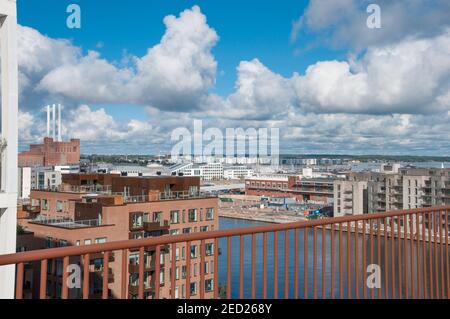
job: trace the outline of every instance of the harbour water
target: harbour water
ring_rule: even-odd
[[[336,231],[335,236],[334,263],[334,297],[339,298],[342,289],[342,297],[363,298],[363,287],[369,274],[366,269],[362,270],[363,260],[363,242],[366,249],[366,265],[374,264],[380,266],[380,289],[373,289],[374,298],[385,297],[385,288],[388,288],[388,297],[392,298],[393,287],[398,298],[400,289],[404,297],[408,291],[411,297],[412,282],[417,294],[417,267],[424,273],[423,245],[419,245],[420,257],[417,261],[417,247],[415,241],[401,240],[400,245],[397,240],[392,241],[388,239],[386,248],[382,237],[378,246],[377,238],[373,236],[373,254],[370,253],[371,240],[367,235],[363,241],[362,234],[358,236],[357,250],[355,246],[355,234],[351,234],[349,247],[347,243],[347,232],[342,237],[342,268],[343,276],[339,279],[339,241]],[[332,298],[331,281],[331,234],[329,230],[325,230],[325,251],[322,251],[322,229],[317,229],[317,267],[316,276],[317,297]],[[239,237],[233,237],[231,251],[231,294],[233,298],[239,298],[240,275],[239,270],[240,257],[239,244]],[[256,298],[263,298],[263,238],[259,233],[256,243]],[[251,236],[246,236],[244,243],[244,298],[251,298]],[[274,297],[274,246],[273,233],[268,235],[267,260],[267,298]],[[308,259],[306,263],[307,275],[308,298],[314,298],[314,270],[313,247],[314,236],[311,228],[308,232]],[[304,251],[304,235],[303,230],[299,230],[298,255],[298,298],[304,298],[305,268]],[[285,280],[284,273],[285,266],[284,261],[285,244],[283,231],[278,234],[278,297],[284,297]],[[288,286],[290,299],[294,296],[294,231],[289,232]],[[219,259],[219,285],[226,285],[227,279],[227,239],[219,239],[219,245],[221,252]],[[267,225],[261,222],[224,218],[220,218],[220,229],[226,229]],[[441,278],[427,268],[425,273],[427,278],[427,287],[435,291],[441,291],[441,287],[435,283],[441,283]],[[445,258],[432,267],[440,272],[440,267],[448,267]],[[322,255],[325,261],[324,278],[322,274]],[[371,297],[371,289],[366,288],[367,297]],[[355,264],[355,252],[358,251],[358,262]],[[426,282],[420,277],[422,288]],[[354,287],[358,279],[358,292]],[[425,252],[429,256],[428,243]],[[433,262],[434,263],[434,248],[432,244]],[[437,248],[437,256],[439,257],[440,247]],[[430,266],[427,259],[425,267]],[[414,267],[411,275],[411,263]],[[346,264],[349,256],[350,263]],[[358,278],[355,277],[358,269]],[[445,283],[448,278],[443,278]]]

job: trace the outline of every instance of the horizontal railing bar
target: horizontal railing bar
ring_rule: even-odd
[[[212,239],[271,232],[283,231],[310,227],[325,226],[333,224],[338,224],[382,218],[397,217],[419,213],[431,213],[440,210],[450,210],[450,205],[427,208],[422,208],[409,210],[391,211],[391,212],[328,218],[320,220],[306,221],[301,221],[292,223],[278,224],[262,226],[212,231],[206,232],[155,237],[150,238],[118,241],[92,245],[82,246],[76,246],[30,251],[4,255],[0,255],[0,266],[12,264],[16,264],[22,262],[39,261],[43,259],[50,259],[87,254],[126,249],[134,249],[142,246],[147,247],[192,241],[198,241],[208,239]]]

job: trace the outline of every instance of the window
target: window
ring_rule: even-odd
[[[153,221],[156,222],[161,223],[162,217],[162,212],[154,212],[153,215]]]
[[[59,243],[60,248],[61,247],[65,247],[68,246],[68,242],[65,240],[60,240]]]
[[[195,209],[189,209],[188,216],[188,221],[191,222],[196,222],[197,220],[197,210]]]
[[[183,230],[183,234],[187,234],[191,233],[191,228],[184,228]]]
[[[84,241],[84,245],[91,245],[92,242],[91,239],[85,239]]]
[[[214,249],[213,246],[214,246],[213,243],[207,243],[205,246],[205,250],[206,256],[212,256],[213,254]]]
[[[133,214],[132,217],[132,227],[133,229],[142,227],[143,225],[143,218],[142,214]]]
[[[207,232],[209,228],[208,226],[201,226],[200,228],[200,232]]]
[[[170,216],[170,220],[171,224],[177,224],[181,221],[179,219],[180,215],[179,217],[180,212],[178,211],[171,211]]]
[[[191,258],[196,258],[198,254],[198,246],[196,245],[192,245],[191,248]]]
[[[95,244],[107,243],[106,242],[106,237],[101,237],[103,238],[96,238],[95,240]]]
[[[56,208],[57,212],[63,212],[63,202],[58,200],[56,203]]]
[[[207,208],[206,213],[206,220],[213,220],[214,218],[214,208]]]
[[[189,186],[189,194],[192,195],[197,195],[198,193],[198,186]]]
[[[174,230],[170,230],[170,234],[172,235],[176,235],[180,234],[180,230],[178,229],[172,229]]]
[[[214,283],[213,279],[207,279],[209,280],[205,280],[205,291],[209,292],[213,291],[214,287]]]
[[[52,248],[54,247],[53,238],[51,237],[47,237],[46,240],[46,248]]]
[[[46,199],[42,199],[41,202],[41,206],[42,210],[48,210],[48,200]]]
[[[76,242],[76,246],[80,246],[80,240],[77,240]]]
[[[192,295],[192,296],[197,294],[197,284],[196,282],[192,282],[191,284],[190,282],[190,295]]]

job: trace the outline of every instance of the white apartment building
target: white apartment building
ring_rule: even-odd
[[[367,204],[367,181],[347,181],[336,180],[334,183],[334,216],[339,217],[347,215],[357,215],[367,213],[368,209]]]
[[[18,170],[18,199],[28,199],[30,195],[31,191],[31,181],[32,169],[29,167],[19,167]]]
[[[245,166],[226,166],[228,167],[224,167],[223,176],[224,179],[229,180],[243,179],[251,177],[254,175],[254,170]]]
[[[180,164],[172,166],[169,170],[171,175],[179,175],[181,174],[185,176],[196,176],[200,177],[203,181],[224,180],[224,171],[222,163],[206,163],[202,164],[188,163]]]
[[[36,167],[31,169],[31,189],[46,189],[55,190],[61,185],[62,181],[62,175],[61,171],[56,171],[52,168],[42,167]]]

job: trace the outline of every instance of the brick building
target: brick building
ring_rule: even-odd
[[[32,190],[31,195],[31,205],[27,209],[34,212],[29,218],[18,220],[28,233],[19,236],[18,245],[22,250],[38,249],[72,245],[77,246],[116,241],[186,233],[218,230],[218,198],[200,194],[199,190],[200,182],[199,178],[183,177],[154,177],[150,178],[113,176],[109,175],[97,176],[85,174],[72,175],[66,177],[72,184],[64,184],[60,191],[56,192]],[[159,257],[160,267],[160,287],[159,298],[169,298],[173,288],[177,299],[186,296],[186,289],[190,289],[191,296],[196,297],[199,293],[200,285],[204,285],[205,298],[212,298],[216,277],[214,273],[214,240],[206,240],[205,245],[205,254],[204,265],[200,265],[200,242],[192,242],[190,252],[185,251],[185,244],[177,244],[176,249],[176,267],[175,274],[171,273],[171,247],[161,247],[161,255],[156,257],[156,247],[147,247],[144,256],[144,296],[149,299],[154,297],[155,287],[155,261]],[[122,293],[122,280],[126,280],[126,292],[129,298],[137,298],[139,277],[139,251],[129,250],[127,254],[128,260],[126,278],[122,278],[122,251],[115,251],[111,256],[108,284],[110,298],[119,298]],[[90,257],[90,295],[94,298],[102,293],[103,254],[95,254]],[[62,260],[55,260],[49,263],[47,289],[47,297],[52,297],[59,294],[61,288]],[[39,288],[38,281],[39,265],[33,265],[34,272],[26,275],[29,285],[29,296],[36,296]],[[99,191],[81,187],[87,180],[111,183],[110,188],[97,182],[95,186]],[[186,273],[186,256],[191,253],[190,276],[190,287],[185,287]],[[69,294],[71,298],[81,297],[81,289],[70,289]],[[129,194],[117,193],[110,191],[116,188],[129,187]],[[204,267],[205,272],[204,281],[200,283],[200,267]],[[81,258],[71,258],[71,263],[82,265]],[[171,276],[175,276],[175,287],[171,287]]]
[[[308,202],[322,204],[328,204],[332,202],[333,198],[333,180],[326,178],[304,179],[297,176],[281,176],[279,177],[253,177],[245,180],[246,191],[246,195],[257,196],[284,197],[296,198],[297,201],[302,202]]]
[[[45,137],[43,144],[37,144],[31,145],[28,151],[19,153],[18,158],[18,163],[19,167],[49,166],[54,166],[80,164],[80,139],[72,139],[68,142],[62,142],[54,141],[53,138]]]

